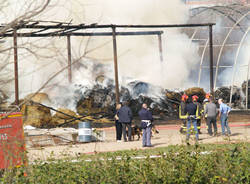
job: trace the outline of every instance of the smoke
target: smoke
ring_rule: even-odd
[[[189,78],[192,66],[194,66],[199,62],[198,48],[180,28],[172,28],[168,29],[150,29],[164,31],[163,38],[163,62],[160,61],[157,35],[151,36],[117,37],[118,54],[119,76],[120,84],[125,86],[130,79],[144,81],[163,88],[186,88],[194,85],[198,81],[190,81]],[[104,0],[93,0],[77,1],[57,0],[42,14],[36,17],[37,19],[69,22],[70,21],[75,24],[85,23],[112,24],[179,24],[186,23],[189,17],[188,7],[180,0],[169,1],[163,0]],[[34,38],[30,39],[20,38],[24,44],[28,40],[30,49],[36,52],[36,56],[31,54],[27,57],[27,50],[19,50],[19,54],[24,54],[18,58],[22,65],[20,71],[20,84],[21,97],[38,89],[55,73],[60,69],[67,66],[66,38],[45,39],[41,40]],[[74,61],[83,55],[85,51],[89,51],[86,56],[91,59],[80,59],[78,63],[73,66],[73,83],[92,86],[97,76],[101,74],[114,79],[113,68],[112,38],[108,37],[93,37],[89,40],[86,38],[74,37],[72,40],[72,57]],[[52,80],[44,91],[56,95],[63,97],[62,90],[55,90],[56,86],[63,86],[74,89],[72,86],[68,86],[66,70]],[[128,30],[126,29],[119,29],[116,31],[139,31],[139,29]],[[21,2],[12,0],[14,7]],[[98,63],[104,64],[99,67]],[[43,48],[39,47],[42,43]],[[66,92],[68,95],[73,93]]]
[[[119,70],[121,83],[126,86],[126,78],[130,79],[131,78],[147,82],[166,88],[184,88],[193,85],[193,81],[189,81],[188,79],[190,72],[190,66],[194,65],[199,61],[198,48],[195,44],[191,42],[187,35],[183,34],[180,29],[158,29],[164,31],[163,40],[163,53],[164,61],[160,63],[158,40],[157,36],[117,37]],[[87,6],[85,16],[86,20],[92,22],[97,22],[101,24],[177,24],[186,23],[189,17],[188,14],[188,7],[180,1],[146,0],[139,0],[135,1],[131,0],[125,1],[109,0],[104,2],[96,0],[98,1],[92,1],[92,7]],[[112,54],[112,46],[110,42],[109,47],[105,47],[94,52],[90,56],[101,58],[109,58]],[[93,38],[91,44],[92,47],[102,43],[99,38]],[[113,73],[109,73],[108,76],[113,78]],[[108,62],[112,64],[112,58]],[[131,31],[138,31],[138,28]],[[104,41],[111,38],[106,38]]]
[[[231,86],[232,84],[233,76],[233,72],[235,72],[235,77],[233,86],[234,85],[238,87],[241,87],[242,83],[247,80],[247,75],[250,71],[248,72],[247,73],[249,63],[250,63],[250,54],[249,49],[250,51],[250,44],[249,46],[250,41],[250,37],[248,36],[247,36],[244,41],[239,51],[238,57],[236,58],[236,54],[238,53],[231,54],[233,53],[226,53],[226,56],[233,60],[232,64],[232,66],[236,59],[236,64],[234,71],[233,69],[227,69],[221,72],[218,77],[222,82],[225,85]]]

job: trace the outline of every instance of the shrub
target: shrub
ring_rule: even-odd
[[[51,160],[47,163],[39,161],[28,166],[6,171],[1,173],[1,183],[37,183],[41,184],[46,183],[74,184],[83,183],[238,183],[250,183],[250,172],[249,167],[250,163],[249,144],[234,144],[232,145],[221,145],[217,147],[212,145],[208,146],[189,147],[183,146],[171,146],[164,149],[168,152],[164,152],[163,148],[144,151],[130,151],[101,154],[99,155],[78,157],[74,162],[70,158],[62,160]],[[150,158],[150,154],[158,150],[159,158]],[[142,153],[147,157],[144,159],[135,159],[134,157]],[[90,158],[93,161],[85,161]]]

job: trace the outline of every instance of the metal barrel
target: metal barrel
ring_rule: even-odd
[[[90,122],[80,122],[78,125],[78,136],[79,142],[91,142],[92,137],[92,133],[91,124]]]

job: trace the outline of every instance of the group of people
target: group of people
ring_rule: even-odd
[[[221,121],[222,135],[230,135],[231,133],[228,123],[228,115],[231,110],[231,108],[225,104],[224,104],[222,99],[218,99],[218,103],[221,107],[218,109],[211,95],[207,93],[206,98],[202,104],[198,102],[198,96],[195,95],[191,98],[184,94],[182,97],[181,102],[179,108],[179,116],[183,123],[180,130],[181,133],[186,133],[186,140],[188,144],[192,128],[194,131],[197,143],[199,139],[199,134],[201,134],[201,120],[203,117],[206,121],[208,134],[211,136],[217,136],[217,124],[216,120],[218,114]],[[116,113],[115,117],[116,123],[116,138],[117,142],[121,142],[121,138],[123,137],[124,142],[131,141],[131,135],[132,131],[131,127],[133,116],[131,109],[128,106],[128,102],[124,102],[123,104],[118,104],[116,108]],[[142,147],[152,147],[151,140],[151,132],[153,119],[152,112],[148,109],[147,104],[143,103],[141,109],[138,113],[141,121],[142,134]],[[212,131],[212,126],[213,128],[214,131]],[[191,123],[193,125],[191,128]]]
[[[191,132],[191,124],[193,124],[193,128],[195,133],[196,140],[198,143],[199,138],[199,134],[201,134],[200,128],[201,124],[201,121],[202,117],[206,120],[208,135],[213,136],[219,135],[217,133],[217,125],[216,118],[217,120],[217,115],[219,115],[221,123],[222,133],[223,136],[228,135],[232,134],[231,133],[228,123],[228,115],[231,110],[231,108],[222,101],[224,100],[220,99],[218,101],[219,106],[220,104],[220,108],[218,109],[211,95],[208,93],[207,95],[206,93],[206,98],[202,104],[198,102],[198,96],[195,95],[190,98],[186,95],[185,94],[182,96],[181,103],[179,107],[179,118],[183,121],[183,125],[181,127],[180,132],[182,133],[186,133],[186,140],[189,145],[189,140]],[[213,132],[212,130],[212,125],[214,130]]]
[[[133,117],[131,109],[128,106],[128,102],[123,102],[123,104],[118,104],[116,108],[116,113],[115,117],[116,123],[115,122],[116,128],[116,138],[117,142],[121,142],[122,135],[123,137],[124,142],[131,141],[131,125]],[[141,126],[143,135],[142,136],[142,146],[145,147],[152,147],[151,140],[151,133],[152,123],[153,119],[151,111],[148,110],[147,104],[143,103],[141,109],[138,113],[139,116],[141,120]],[[127,128],[128,130],[125,129]]]

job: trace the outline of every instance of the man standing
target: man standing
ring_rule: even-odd
[[[227,130],[227,135],[232,135],[231,134],[231,133],[228,123],[228,115],[231,110],[231,108],[225,104],[224,104],[222,99],[219,99],[218,102],[220,105],[220,111],[219,116],[221,121],[222,135],[224,136],[226,135],[225,132],[225,127]]]
[[[214,104],[212,98],[209,98],[209,103],[207,103],[205,107],[205,111],[204,113],[207,118],[206,121],[207,121],[208,131],[209,135],[211,136],[213,135],[212,130],[212,124],[213,126],[214,132],[214,136],[218,135],[217,134],[217,126],[216,122],[217,110],[215,102]]]
[[[123,106],[119,109],[117,113],[119,120],[119,121],[122,125],[122,130],[124,141],[125,142],[127,142],[126,127],[128,128],[128,141],[131,141],[131,128],[132,116],[132,112],[130,108],[129,109],[128,104],[127,102],[123,102]]]
[[[201,120],[202,106],[198,101],[198,99],[199,97],[195,95],[193,97],[192,95],[193,102],[197,107],[197,112],[196,116],[197,124],[198,133],[201,134]]]
[[[117,142],[121,142],[122,132],[122,125],[120,121],[119,123],[118,111],[122,106],[122,105],[120,102],[118,105],[117,103],[116,109],[115,120],[116,134],[116,140]]]
[[[183,96],[182,94],[181,102],[179,106],[179,117],[182,121],[183,123],[180,130],[180,133],[184,133],[186,132],[187,124],[187,116],[185,112],[186,102],[186,101],[188,98],[188,96],[184,94]]]
[[[196,114],[198,114],[197,107],[196,103],[195,105],[190,99],[189,102],[186,106],[185,109],[185,113],[189,114],[188,115],[187,131],[187,135],[186,140],[188,145],[189,143],[190,133],[191,123],[193,124],[195,132],[196,139],[196,143],[197,143],[199,139],[197,125]]]
[[[143,130],[143,134],[142,145],[144,147],[152,147],[151,140],[151,133],[153,117],[152,118],[152,113],[148,110],[147,106],[148,105],[144,103],[142,106],[142,109],[138,112],[140,113],[138,113],[141,120],[141,126]]]

